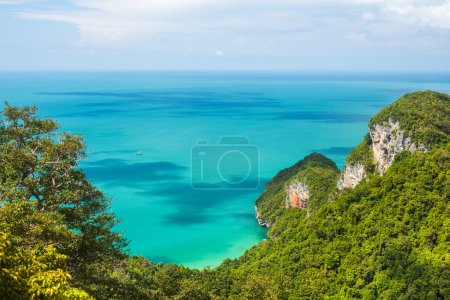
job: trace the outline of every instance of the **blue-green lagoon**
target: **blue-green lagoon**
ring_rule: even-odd
[[[190,267],[217,266],[224,258],[237,258],[248,248],[265,238],[266,230],[258,224],[254,216],[254,201],[264,188],[264,183],[280,170],[293,164],[312,151],[319,151],[332,159],[342,168],[347,154],[366,134],[368,121],[373,114],[405,93],[412,91],[430,89],[448,93],[450,89],[450,76],[443,74],[379,74],[375,75],[359,74],[233,73],[182,72],[39,73],[0,73],[0,99],[14,105],[37,104],[40,110],[40,115],[56,119],[64,131],[83,134],[88,148],[88,157],[79,164],[98,187],[111,197],[113,210],[122,221],[117,227],[130,241],[130,252],[158,262],[183,264]],[[249,165],[253,167],[252,182],[244,173],[242,182],[236,181],[224,186],[192,186],[192,170],[196,181],[201,177],[195,172],[204,163],[209,166],[205,174],[223,170],[227,175],[240,177]],[[221,161],[222,165],[215,169],[224,148],[217,144],[222,137],[244,138],[248,140],[252,149],[244,147],[239,150],[251,158],[247,160]],[[205,154],[208,160],[199,159]]]

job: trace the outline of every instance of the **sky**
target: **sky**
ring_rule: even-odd
[[[0,0],[0,71],[45,70],[277,70],[304,71],[375,71],[410,72],[414,71],[443,72],[450,71],[450,0],[213,0]]]

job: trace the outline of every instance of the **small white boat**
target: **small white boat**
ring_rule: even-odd
[[[136,156],[137,155],[139,156],[143,154],[143,152],[138,151],[140,152],[136,152]]]

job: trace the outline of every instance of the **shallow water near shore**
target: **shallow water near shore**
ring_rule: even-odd
[[[92,181],[112,199],[112,208],[121,221],[117,227],[130,241],[130,253],[144,256],[156,262],[175,263],[197,268],[216,266],[225,258],[235,258],[267,236],[266,229],[259,226],[254,216],[254,201],[262,191],[265,183],[281,169],[290,166],[311,152],[320,152],[332,159],[342,168],[347,154],[359,143],[367,132],[367,123],[373,114],[405,93],[420,90],[433,90],[450,93],[450,76],[445,74],[386,75],[344,74],[246,73],[130,72],[50,73],[0,73],[0,99],[14,105],[38,104],[40,115],[56,119],[64,131],[83,134],[88,148],[88,157],[79,164]],[[245,161],[257,174],[252,173],[252,178],[244,176],[242,182],[223,186],[211,185],[212,189],[205,190],[191,187],[191,166],[199,167],[200,160],[192,156],[201,141],[208,141],[207,153],[210,173],[222,169],[216,165],[224,148],[217,141],[226,136],[248,138],[249,144],[238,150],[251,158]],[[238,159],[225,164],[232,173],[243,165]]]

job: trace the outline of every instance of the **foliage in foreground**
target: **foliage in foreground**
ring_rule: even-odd
[[[87,293],[79,289],[74,288],[70,286],[69,281],[71,277],[65,269],[65,261],[67,257],[57,253],[53,246],[39,247],[28,252],[23,251],[14,245],[8,235],[0,232],[0,294],[2,299],[46,299],[50,298],[57,299],[92,299]]]
[[[36,107],[17,108],[6,105],[0,125],[0,231],[6,233],[14,245],[29,254],[36,249],[52,245],[60,253],[67,257],[67,270],[73,277],[72,283],[98,296],[97,291],[109,289],[108,277],[114,266],[119,265],[126,256],[123,252],[126,242],[120,235],[112,230],[117,218],[110,212],[109,200],[87,180],[84,173],[77,168],[77,161],[85,156],[85,147],[81,136],[68,134],[58,134],[58,125],[51,119],[39,119],[36,115]]]

